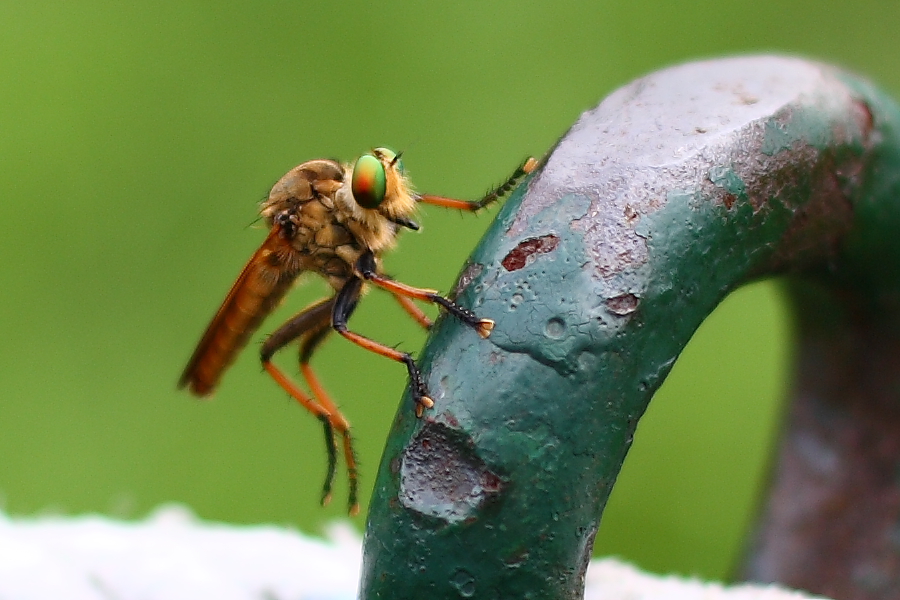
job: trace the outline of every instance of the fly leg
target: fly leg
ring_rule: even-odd
[[[416,404],[416,416],[421,417],[425,408],[431,408],[434,404],[429,395],[421,373],[410,354],[402,352],[366,337],[351,331],[347,327],[347,322],[350,316],[355,309],[361,293],[363,280],[357,277],[351,277],[337,294],[332,315],[332,327],[343,337],[365,349],[406,365],[409,375],[413,399]]]
[[[419,308],[409,297],[396,293],[392,293],[392,295],[406,312],[420,325],[426,330],[430,330],[433,324],[433,323],[426,313]]]
[[[332,297],[312,305],[291,319],[272,334],[262,346],[260,356],[264,368],[287,393],[321,421],[324,429],[328,462],[328,468],[322,494],[322,503],[326,504],[330,500],[332,487],[336,471],[337,453],[335,430],[342,436],[349,481],[349,514],[354,515],[359,512],[357,470],[355,454],[353,450],[349,424],[322,387],[309,364],[311,356],[318,345],[322,342],[329,331],[330,319],[336,298]],[[313,393],[312,399],[271,362],[271,358],[277,351],[298,338],[301,340],[300,357],[300,368]]]
[[[425,203],[454,209],[465,210],[474,212],[500,199],[510,192],[523,177],[533,171],[538,165],[538,161],[533,158],[527,158],[513,173],[506,181],[489,192],[482,199],[475,201],[460,200],[427,194],[418,195],[418,201]]]
[[[451,300],[442,296],[435,290],[418,288],[401,283],[378,273],[374,255],[368,251],[357,260],[356,269],[362,278],[390,292],[397,297],[401,296],[440,305],[448,312],[473,329],[483,338],[488,338],[494,327],[494,321],[490,319],[481,319],[470,310],[458,305]]]
[[[358,476],[356,458],[352,443],[349,427],[346,420],[325,390],[309,364],[313,352],[331,331],[331,323],[330,314],[325,313],[316,330],[310,332],[302,339],[300,351],[300,370],[318,402],[343,422],[344,427],[337,427],[342,437],[344,454],[348,472],[349,484],[349,510],[352,515],[359,512],[358,497]],[[326,487],[323,491],[322,503],[327,503],[330,498],[330,482],[334,481],[336,464],[336,446],[332,435],[332,450],[329,454],[329,469]],[[331,420],[325,419],[326,427],[332,428]]]

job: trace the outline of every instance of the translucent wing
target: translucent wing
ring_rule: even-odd
[[[222,375],[264,319],[281,301],[302,270],[292,259],[293,253],[284,239],[280,236],[281,228],[275,225],[271,230],[265,241],[249,260],[206,330],[179,380],[179,388],[188,387],[195,395],[204,396],[212,393]]]

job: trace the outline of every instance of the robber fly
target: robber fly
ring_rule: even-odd
[[[432,323],[413,300],[435,303],[487,339],[495,322],[481,318],[432,290],[412,287],[389,278],[382,271],[381,255],[395,245],[400,230],[420,228],[412,219],[418,202],[473,212],[501,198],[538,164],[533,158],[526,161],[505,182],[476,202],[414,193],[397,154],[385,148],[377,148],[350,164],[325,159],[311,160],[292,169],[276,183],[259,211],[270,229],[265,241],[249,260],[205,332],[178,383],[200,397],[212,394],[222,375],[264,319],[279,304],[301,272],[312,271],[324,277],[336,293],[305,308],[270,335],[261,347],[260,357],[264,368],[285,391],[324,424],[328,466],[321,503],[329,501],[336,468],[338,450],[335,431],[341,436],[349,480],[349,513],[358,513],[357,468],[347,421],[326,393],[309,365],[312,353],[332,330],[363,348],[406,365],[417,417],[433,404],[421,373],[412,356],[349,330],[347,323],[368,283],[387,290],[416,321],[427,329]],[[270,361],[274,353],[294,341],[299,341],[300,372],[308,385],[311,395],[300,388]]]

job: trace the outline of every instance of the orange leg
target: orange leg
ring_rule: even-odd
[[[328,457],[328,469],[322,495],[322,503],[326,504],[330,499],[336,468],[337,447],[333,436],[336,430],[342,437],[349,482],[349,514],[354,515],[359,512],[358,495],[357,465],[350,434],[350,425],[324,390],[308,363],[314,350],[328,332],[335,299],[330,298],[307,308],[274,332],[263,345],[261,357],[264,368],[285,391],[324,424]],[[269,360],[275,352],[297,338],[301,338],[301,372],[312,390],[314,399],[310,397]]]
[[[434,290],[412,287],[379,274],[372,268],[361,265],[361,273],[362,277],[373,284],[390,292],[396,296],[400,296],[438,304],[466,324],[470,326],[483,338],[488,338],[494,326],[494,321],[490,319],[480,319],[471,311],[459,306],[450,300],[440,295]]]
[[[300,349],[300,370],[315,397],[323,407],[330,411],[333,416],[341,424],[335,426],[342,436],[349,481],[349,511],[352,517],[359,512],[358,497],[358,473],[356,459],[352,444],[349,424],[320,382],[309,364],[312,355],[315,350],[331,330],[331,314],[321,320],[316,330],[310,331],[303,339]],[[330,480],[334,480],[334,460],[330,456]]]
[[[425,408],[431,408],[434,404],[433,400],[429,397],[426,385],[414,360],[408,353],[401,352],[395,349],[348,330],[347,321],[354,310],[359,299],[363,284],[363,280],[357,277],[352,277],[337,294],[332,315],[332,328],[345,338],[363,348],[395,361],[405,364],[409,374],[413,399],[416,404],[416,415],[421,417]],[[370,259],[374,260],[371,254],[367,254]]]
[[[406,312],[418,323],[425,329],[428,330],[432,327],[433,323],[429,317],[418,306],[414,304],[410,298],[396,293],[391,294]]]
[[[420,202],[453,209],[476,211],[500,199],[512,190],[521,178],[530,173],[538,166],[538,161],[533,158],[528,158],[523,164],[519,166],[509,178],[502,184],[477,201],[458,200],[434,195],[424,194],[417,196]]]
[[[439,305],[460,320],[474,329],[483,338],[488,338],[494,326],[494,321],[487,319],[480,319],[471,311],[456,304],[452,301],[441,296],[434,290],[418,288],[401,283],[378,273],[378,266],[373,252],[366,252],[361,255],[355,266],[356,276],[349,279],[335,297],[334,309],[332,315],[332,327],[345,338],[361,347],[406,365],[410,378],[412,398],[416,403],[416,416],[421,417],[425,408],[432,408],[434,403],[428,392],[425,382],[413,358],[407,353],[402,352],[348,330],[347,321],[355,308],[360,296],[363,281],[367,281],[390,292],[396,297],[431,302]]]
[[[301,372],[312,390],[315,397],[326,407],[331,407],[332,415],[343,424],[343,428],[336,427],[342,436],[344,453],[348,474],[350,488],[349,495],[349,512],[352,517],[359,513],[358,494],[358,473],[356,459],[351,439],[349,424],[324,390],[309,365],[305,363],[301,365]],[[334,473],[332,472],[330,478],[333,482]],[[327,504],[327,499],[322,499]]]
[[[427,390],[418,368],[409,354],[401,352],[364,336],[348,330],[344,327],[343,329],[337,329],[338,333],[350,341],[365,349],[406,365],[409,371],[416,407],[416,417],[421,417],[425,408],[431,408],[435,405],[433,401],[427,394]]]

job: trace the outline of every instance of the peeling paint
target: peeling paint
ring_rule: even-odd
[[[429,421],[421,430],[403,454],[400,466],[400,490],[398,496],[401,504],[424,515],[440,519],[449,523],[459,523],[477,514],[478,509],[490,498],[498,495],[502,488],[501,478],[489,469],[477,455],[471,442],[463,432],[434,421]]]
[[[534,261],[537,255],[548,253],[553,251],[559,245],[559,238],[555,235],[550,234],[535,238],[529,238],[521,242],[511,251],[507,254],[501,262],[502,266],[508,271],[513,271],[518,270],[530,263]]]

